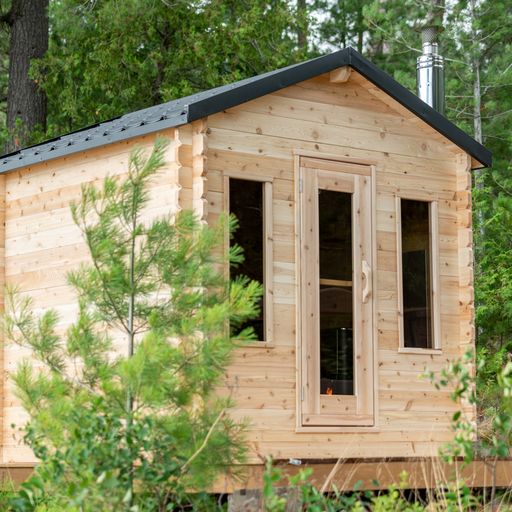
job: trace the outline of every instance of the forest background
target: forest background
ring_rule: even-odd
[[[415,90],[415,61],[421,50],[420,29],[428,24],[439,27],[441,51],[446,61],[447,117],[493,151],[493,168],[474,172],[475,279],[478,353],[487,360],[479,376],[481,399],[488,407],[496,399],[495,375],[512,354],[512,113],[512,0],[30,0],[0,0],[0,146],[7,152],[133,111],[311,58],[351,45],[411,90]]]

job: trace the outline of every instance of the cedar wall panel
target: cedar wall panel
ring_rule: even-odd
[[[77,308],[73,291],[66,283],[66,273],[88,259],[88,254],[78,229],[72,221],[69,206],[70,202],[79,200],[82,183],[93,183],[99,186],[107,175],[123,178],[127,171],[129,153],[136,144],[149,150],[154,142],[155,136],[146,136],[58,159],[7,174],[5,178],[6,199],[5,216],[5,279],[8,284],[18,286],[21,292],[31,296],[36,313],[51,307],[60,315],[59,329],[63,332],[74,319]],[[161,133],[171,141],[166,156],[167,164],[152,181],[149,206],[146,213],[147,219],[178,209],[178,197],[181,202],[188,200],[187,182],[181,191],[177,176],[192,166],[191,131],[188,126],[180,135],[178,128]],[[27,351],[13,344],[6,344],[3,350],[3,362],[5,373],[3,383],[3,404],[2,425],[3,463],[20,463],[31,462],[34,458],[29,449],[23,446],[19,429],[25,422],[26,416],[14,394],[13,384],[8,378],[19,362],[29,355]],[[0,264],[3,265],[3,247],[0,247],[1,255]],[[114,337],[122,343],[120,336]]]
[[[274,300],[274,346],[241,348],[226,374],[226,386],[218,392],[232,395],[238,406],[231,413],[236,418],[249,418],[252,424],[249,438],[252,463],[260,462],[267,454],[277,458],[315,458],[436,455],[439,445],[451,439],[450,419],[456,408],[446,391],[438,391],[420,375],[425,368],[438,371],[451,359],[460,355],[461,345],[472,344],[472,276],[470,238],[470,194],[466,156],[449,142],[391,100],[386,101],[361,77],[356,73],[346,84],[331,84],[326,76],[304,82],[209,117],[207,165],[209,222],[215,222],[223,206],[223,170],[273,176]],[[311,155],[356,159],[376,166],[376,275],[375,303],[377,324],[377,355],[376,430],[352,429],[346,432],[296,432],[296,302],[297,298],[294,151],[306,151]],[[442,354],[398,354],[398,307],[396,233],[396,193],[417,199],[436,200],[439,206],[439,251]]]

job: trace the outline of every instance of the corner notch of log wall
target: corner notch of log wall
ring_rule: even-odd
[[[472,159],[467,153],[460,153],[457,157],[456,188],[455,197],[456,203],[458,230],[459,303],[460,330],[459,335],[461,357],[469,349],[473,349],[473,364],[472,373],[475,374],[475,336],[474,277],[473,233],[472,228],[472,200],[471,196],[472,182],[471,170],[472,166]],[[461,403],[466,414],[476,423],[476,406],[463,399]]]
[[[207,166],[207,119],[201,119],[192,123],[192,202],[192,208],[202,223],[206,223],[208,214],[207,189],[207,180],[206,176]]]
[[[5,238],[6,192],[6,174],[0,175],[0,314],[4,314],[5,308]],[[7,375],[5,368],[5,333],[3,327],[0,333],[0,373],[1,377],[0,402],[0,461],[5,463],[4,456],[5,430],[5,395]]]
[[[174,199],[175,203],[175,212],[177,213],[182,210],[180,194],[182,187],[180,180],[180,172],[182,165],[180,158],[180,147],[183,145],[180,139],[179,127],[175,127],[173,135],[172,147],[174,151],[173,158],[174,165],[176,166],[176,191]]]

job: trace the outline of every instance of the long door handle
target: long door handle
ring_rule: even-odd
[[[362,273],[364,280],[364,286],[362,294],[362,302],[366,304],[371,296],[372,290],[372,273],[371,268],[367,261],[363,259],[362,264]]]

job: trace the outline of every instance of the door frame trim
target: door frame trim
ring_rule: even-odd
[[[380,430],[379,412],[378,363],[378,326],[377,299],[378,293],[377,280],[377,225],[376,221],[377,183],[377,167],[374,161],[365,161],[338,155],[317,153],[295,149],[293,153],[295,205],[295,228],[294,235],[295,241],[296,319],[296,419],[295,433],[347,432],[376,432]],[[303,157],[330,161],[351,166],[364,166],[369,168],[371,180],[371,205],[370,209],[371,229],[371,264],[373,269],[372,276],[372,292],[374,304],[372,310],[373,356],[373,384],[374,388],[373,405],[373,412],[374,422],[372,426],[302,426],[302,344],[301,340],[302,304],[301,270],[302,265],[300,232],[301,233],[301,221],[300,174],[301,161]]]

